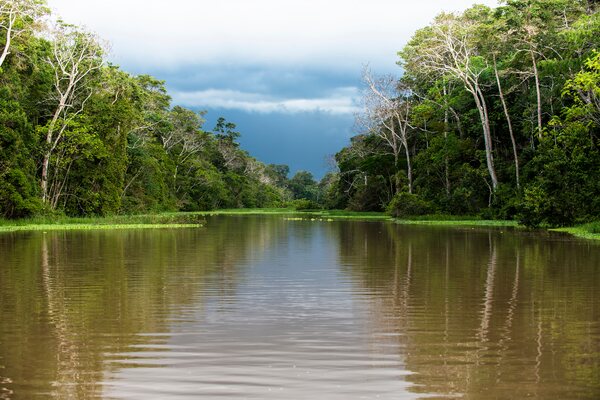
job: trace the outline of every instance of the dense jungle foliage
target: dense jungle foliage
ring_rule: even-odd
[[[133,76],[106,62],[105,44],[94,34],[60,21],[50,26],[45,0],[0,0],[0,174],[0,217],[15,218],[54,213],[78,216],[182,210],[202,210],[218,208],[278,206],[293,199],[292,193],[307,189],[295,189],[293,178],[288,189],[288,167],[284,165],[264,165],[239,147],[236,125],[221,118],[211,132],[203,128],[204,114],[172,105],[163,82],[147,75]],[[302,173],[295,181],[302,181]]]
[[[182,210],[293,205],[298,209],[327,208],[373,211],[385,210],[398,217],[437,213],[518,220],[526,225],[562,226],[597,219],[600,214],[600,52],[600,17],[597,0],[507,0],[495,8],[477,5],[459,14],[439,14],[428,27],[419,30],[398,54],[402,77],[376,76],[364,68],[363,112],[357,116],[358,135],[334,157],[338,168],[317,182],[309,172],[301,171],[290,179],[287,165],[264,165],[240,148],[235,124],[220,118],[212,131],[204,129],[204,114],[173,105],[162,81],[147,75],[133,76],[106,62],[103,40],[87,31],[60,21],[50,27],[45,0],[0,0],[0,217],[17,218],[39,214],[96,215]]]
[[[490,218],[517,219],[527,225],[559,226],[596,219],[600,216],[600,156],[599,152],[600,116],[600,20],[597,1],[575,0],[509,0],[494,8],[476,5],[460,14],[439,14],[429,26],[419,29],[399,54],[402,79],[375,75],[365,68],[364,112],[356,118],[360,133],[336,155],[339,172],[327,177],[325,203],[329,207],[359,210],[389,210],[393,215],[402,216],[433,213],[481,215]]]

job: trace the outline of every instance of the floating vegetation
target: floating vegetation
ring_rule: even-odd
[[[296,217],[293,217],[289,218],[284,218],[285,221],[308,221],[327,222],[332,222],[335,220],[332,218],[308,218]]]
[[[0,232],[66,230],[112,230],[135,229],[166,229],[195,228],[202,227],[205,222],[204,218],[198,215],[185,214],[179,213],[168,213],[166,214],[142,215],[133,215],[87,218],[79,218],[59,216],[60,217],[41,217],[12,221],[4,220],[0,220]]]
[[[11,226],[4,226],[0,227],[0,232],[32,231],[55,231],[78,230],[115,230],[138,229],[169,229],[192,228],[198,228],[204,226],[200,224],[135,224],[113,225],[106,225],[99,224],[95,225],[91,224],[71,224],[59,225],[56,224],[52,225],[33,225]]]

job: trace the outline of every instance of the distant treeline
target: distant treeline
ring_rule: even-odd
[[[147,75],[133,76],[106,62],[105,43],[95,35],[80,28],[60,21],[50,27],[45,0],[0,0],[0,189],[0,217],[15,218],[54,213],[80,216],[183,210],[202,210],[219,208],[281,206],[298,196],[304,197],[306,177],[315,186],[311,175],[303,171],[289,181],[289,168],[284,165],[264,165],[240,148],[235,124],[220,118],[212,131],[203,130],[204,115],[178,106],[172,107],[163,82]]]
[[[356,119],[361,133],[353,138],[350,145],[335,155],[340,172],[327,176],[326,204],[330,207],[360,210],[387,210],[398,216],[429,213],[478,214],[493,218],[517,219],[528,225],[564,225],[600,218],[600,52],[600,18],[597,1],[575,0],[509,0],[494,8],[477,5],[459,14],[440,13],[429,26],[419,29],[399,54],[402,79],[375,75],[365,68],[364,112]]]

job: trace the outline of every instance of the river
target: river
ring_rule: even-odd
[[[0,399],[315,399],[409,399],[432,398],[505,399],[600,399],[600,244],[563,235],[495,228],[406,226],[383,222],[289,220],[280,216],[211,216],[203,228],[142,230],[47,232],[19,232],[0,235]]]

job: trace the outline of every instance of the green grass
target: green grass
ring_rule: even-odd
[[[168,229],[198,227],[203,226],[199,224],[121,224],[69,224],[62,225],[54,224],[41,224],[39,225],[28,225],[6,226],[0,226],[0,233],[4,232],[27,231],[54,231],[77,230],[113,230],[136,229]]]
[[[246,209],[223,209],[207,211],[202,211],[186,213],[184,214],[195,215],[209,216],[216,215],[285,215],[295,213],[296,211],[292,209],[282,208],[250,208]]]
[[[492,220],[396,220],[395,222],[399,224],[412,225],[425,225],[448,226],[466,226],[499,227],[520,227],[516,221]]]
[[[47,216],[16,220],[8,220],[0,219],[0,232],[64,230],[98,230],[180,228],[202,226],[205,217],[215,215],[277,215],[297,218],[304,220],[323,220],[327,221],[338,219],[369,220],[390,220],[390,217],[382,213],[320,210],[298,211],[293,209],[271,208],[263,209],[228,209],[203,212],[150,214],[144,215],[123,215],[103,217],[83,217]]]
[[[466,226],[499,227],[518,227],[519,225],[516,221],[506,220],[487,220],[479,218],[475,216],[438,215],[423,215],[425,216],[414,217],[407,219],[396,219],[395,222],[400,224],[413,225],[426,225],[449,226]]]
[[[222,215],[278,215],[293,220],[332,221],[337,220],[388,221],[406,225],[454,226],[505,227],[520,227],[516,221],[494,220],[484,220],[474,216],[432,215],[428,215],[406,219],[393,219],[384,213],[374,212],[358,212],[342,210],[314,210],[300,211],[289,208],[264,208],[262,209],[229,209],[201,212],[148,214],[144,215],[122,215],[116,216],[80,218],[60,216],[48,216],[17,220],[8,220],[0,219],[0,232],[64,230],[99,230],[175,228],[198,227],[203,225],[205,216]],[[572,227],[552,229],[552,231],[565,232],[581,238],[600,240],[600,221]]]
[[[389,216],[383,213],[375,212],[359,212],[340,210],[303,210],[301,211],[289,208],[264,208],[260,209],[229,209],[201,212],[189,213],[193,215],[209,216],[216,215],[278,215],[310,219],[346,219],[369,220],[392,220]]]
[[[400,224],[421,225],[469,226],[518,227],[517,221],[495,220],[483,220],[477,217],[473,216],[433,215],[428,215],[410,218],[411,219],[397,219],[395,220],[385,213],[377,212],[359,212],[343,210],[312,210],[300,211],[289,208],[268,208],[264,209],[229,209],[191,213],[193,214],[206,216],[217,215],[282,215],[294,220],[333,220],[337,219],[352,220],[366,220],[393,221]]]
[[[586,224],[580,225],[573,227],[559,228],[551,229],[552,231],[565,232],[577,237],[587,239],[596,240],[600,240],[600,220],[595,222],[591,222]]]
[[[29,231],[64,230],[102,230],[125,229],[140,229],[173,228],[196,227],[202,226],[203,219],[198,216],[175,213],[167,213],[163,214],[110,216],[108,217],[90,217],[82,218],[58,216],[48,216],[17,220],[8,220],[0,219],[0,232]]]

